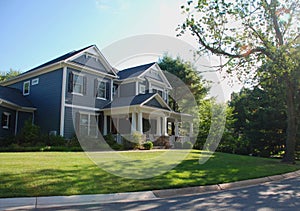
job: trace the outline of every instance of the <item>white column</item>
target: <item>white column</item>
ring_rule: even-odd
[[[107,115],[104,115],[104,120],[103,131],[103,135],[107,135]]]
[[[15,123],[15,129],[14,134],[17,135],[18,121],[18,116],[19,112],[20,111],[16,110]]]
[[[139,112],[138,115],[138,130],[142,135],[143,133],[143,122],[142,119],[143,121],[142,116],[142,112]]]
[[[193,137],[193,124],[194,123],[190,122],[190,137]]]
[[[132,114],[131,130],[131,134],[133,134],[136,130],[136,114],[134,111]]]
[[[167,117],[163,116],[165,117],[162,117],[162,135],[167,136],[168,135],[167,132]]]
[[[156,125],[156,134],[159,136],[161,136],[161,117],[157,117],[156,122],[157,122]]]
[[[179,129],[178,125],[178,121],[176,118],[174,125],[175,123],[175,136],[178,137],[179,135]]]
[[[110,101],[114,100],[113,99],[113,79],[111,79],[110,90]]]

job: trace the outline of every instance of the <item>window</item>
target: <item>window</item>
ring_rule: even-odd
[[[37,85],[39,82],[39,78],[35,78],[34,80],[33,78],[31,84],[33,85]]]
[[[79,132],[80,136],[84,136],[97,137],[98,135],[98,116],[93,114],[86,114],[82,113],[80,114],[79,127]]]
[[[86,93],[86,80],[87,80],[85,76],[80,74],[74,73],[69,73],[68,91],[72,93],[75,93],[85,95]]]
[[[27,81],[23,83],[23,95],[29,95],[30,93],[30,81]]]
[[[141,94],[145,94],[146,89],[145,91],[145,85],[140,84],[139,89],[139,93]]]
[[[7,129],[9,129],[10,119],[10,113],[4,112],[2,114],[2,128]]]
[[[107,97],[107,83],[105,81],[101,81],[97,79],[95,80],[96,96],[97,98],[106,99],[107,99],[108,95]]]
[[[158,93],[163,99],[163,91],[158,89],[153,88],[152,91],[153,89],[153,93]]]
[[[113,85],[113,96],[117,95],[117,85]]]

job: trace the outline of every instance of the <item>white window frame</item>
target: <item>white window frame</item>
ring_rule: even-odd
[[[39,78],[34,78],[36,79],[32,79],[31,84],[32,85],[38,85],[39,83]]]
[[[80,117],[79,118],[79,131],[81,136],[81,127],[83,126],[87,126],[87,136],[91,137],[95,137],[95,138],[99,136],[99,131],[98,127],[99,119],[99,114],[92,113],[80,112],[79,113]],[[91,136],[91,122],[91,118],[96,118],[96,125],[92,125],[92,126],[96,127],[96,136]],[[83,124],[81,121],[82,119],[82,115],[86,115],[87,117],[87,124]]]
[[[146,86],[144,84],[140,84],[139,87],[139,94],[145,94],[146,92]]]
[[[106,95],[107,97],[107,90],[106,85],[107,87],[107,81],[99,79],[96,80],[98,80],[97,89],[97,99],[100,99],[107,100]],[[101,83],[104,83],[104,97],[100,96],[99,98],[98,94],[99,96],[99,87]]]
[[[85,87],[84,80],[85,75],[74,72],[72,72],[73,76],[72,87],[72,94],[82,95],[83,97],[84,89],[84,85]],[[82,83],[80,92],[75,91],[75,87],[79,80],[75,80],[75,76],[81,77],[82,79]]]
[[[156,86],[152,86],[152,93],[154,93],[154,89],[162,92],[162,96],[160,96],[164,99],[165,92],[164,89],[161,88]]]
[[[2,125],[2,128],[5,129],[9,129],[10,120],[10,116],[11,114],[7,112],[3,112],[4,116],[5,116],[7,121],[6,120],[6,125]]]
[[[117,95],[117,87],[114,85],[113,84],[112,93],[113,97]]]
[[[23,95],[25,96],[30,94],[30,81],[25,81],[23,84]],[[27,84],[28,86],[28,90],[29,91],[25,92],[25,88]]]

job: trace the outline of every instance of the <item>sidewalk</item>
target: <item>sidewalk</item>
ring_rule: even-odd
[[[300,176],[300,169],[299,171],[284,174],[255,179],[241,181],[237,182],[214,185],[205,186],[191,187],[176,189],[156,190],[151,191],[135,192],[126,193],[106,194],[86,195],[64,196],[35,197],[19,198],[6,198],[0,199],[0,210],[28,209],[51,207],[86,204],[101,203],[117,202],[126,201],[137,201],[154,200],[160,198],[164,198],[177,196],[182,195],[190,195],[202,193],[222,191],[225,190],[234,189],[256,185],[279,180],[294,178]]]

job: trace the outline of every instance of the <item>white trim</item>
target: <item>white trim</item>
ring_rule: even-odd
[[[60,118],[60,136],[64,136],[64,128],[65,112],[65,100],[66,90],[67,78],[66,74],[67,76],[67,69],[66,65],[63,69],[62,82],[61,97],[61,101]]]
[[[14,132],[16,136],[17,134],[18,120],[18,116],[19,112],[20,111],[16,110],[15,123],[15,131]]]
[[[29,70],[29,71],[19,75],[15,77],[0,83],[1,85],[6,86],[19,82],[30,79],[34,77],[39,76],[46,73],[50,72],[55,71],[62,67],[62,62],[58,62],[44,67],[33,70]]]
[[[4,116],[5,115],[7,119],[7,124],[2,126],[3,129],[9,129],[10,118],[11,114],[7,112],[3,112]]]
[[[146,92],[146,86],[143,84],[139,84],[139,94],[145,94]],[[143,90],[142,92],[142,88],[143,86]]]
[[[73,94],[83,96],[84,94],[83,95],[84,91],[84,86],[88,84],[83,83],[85,82],[84,76],[85,78],[86,76],[86,75],[81,73],[81,72],[71,71],[71,74],[73,74],[72,86],[72,90],[71,94]],[[75,75],[79,77],[82,77],[82,85],[81,90],[82,88],[81,92],[77,92],[73,90],[75,90],[74,88],[76,85],[77,81],[80,81],[77,79],[76,81],[74,78]],[[70,83],[70,81],[67,82]]]
[[[161,104],[166,106],[168,110],[172,111],[172,110],[169,106],[162,98],[157,92],[156,94],[146,100],[139,105],[143,106],[148,102],[154,98],[155,98],[157,99],[160,104],[161,102]]]
[[[30,80],[28,81],[24,81],[23,84],[23,95],[26,96],[30,94],[30,89],[31,83],[30,85]],[[25,93],[25,87],[27,83],[28,85],[28,93]]]
[[[35,78],[31,80],[31,85],[38,85],[39,83],[39,78]]]
[[[110,94],[109,92],[110,96],[110,101],[114,100],[113,99],[113,81],[111,78],[110,83],[111,81],[110,86]]]
[[[97,108],[82,106],[70,104],[65,103],[65,107],[76,108],[88,110],[96,111],[100,111],[102,109]]]
[[[87,130],[88,128],[87,134],[90,138],[91,137],[90,133],[91,131],[91,116],[95,116],[96,118],[96,129],[95,127],[96,136],[92,136],[93,137],[98,137],[99,133],[98,128],[99,118],[99,114],[90,112],[87,112],[79,111],[79,132],[80,134],[81,120],[81,115],[87,115],[88,119],[86,120],[88,120],[87,125]]]
[[[22,111],[27,112],[37,110],[36,108],[30,107],[23,107],[8,101],[1,99],[0,100],[0,105],[1,105],[8,108],[17,109],[20,111]]]
[[[135,95],[138,95],[139,93],[139,82],[137,80],[135,83]]]
[[[107,128],[107,115],[104,115],[103,126],[103,135],[107,135],[107,131],[108,133]]]
[[[108,80],[101,78],[97,78],[97,86],[96,95],[97,97],[95,98],[103,100],[109,100],[105,97],[107,96],[107,91],[108,91],[106,87],[106,86],[108,82]],[[99,85],[101,82],[105,83],[105,87],[104,85],[105,90],[104,95],[106,96],[102,97],[98,97],[98,93]]]

